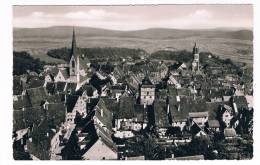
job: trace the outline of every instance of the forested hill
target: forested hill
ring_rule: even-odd
[[[205,38],[225,38],[232,39],[249,40],[253,41],[253,34],[252,30],[242,29],[238,30],[230,29],[203,29],[199,30],[183,29],[185,30],[179,29],[157,28],[153,28],[141,30],[127,31],[111,30],[98,28],[84,27],[76,27],[77,36],[86,37],[109,37],[132,38],[155,39],[171,39],[186,38],[198,36]],[[41,28],[14,28],[14,38],[26,38],[30,37],[39,38],[70,38],[72,31],[72,27],[68,26],[53,26],[55,27]]]
[[[244,29],[211,29],[193,30],[158,28],[144,29],[146,30],[126,31],[111,30],[86,27],[75,27],[76,33],[77,46],[83,48],[95,48],[99,47],[102,48],[115,47],[119,48],[140,49],[144,50],[150,54],[162,50],[192,50],[195,41],[199,45],[200,51],[210,52],[222,58],[229,58],[233,60],[250,64],[253,64],[253,34],[252,30]],[[15,51],[27,51],[34,57],[36,57],[47,62],[54,62],[61,63],[65,61],[55,59],[47,56],[47,52],[52,49],[66,47],[70,48],[72,36],[72,26],[54,26],[56,27],[38,28],[14,28],[13,35],[13,46]]]
[[[14,50],[13,55],[13,75],[21,75],[27,72],[27,70],[32,71],[39,73],[43,70],[44,62],[40,61],[40,59],[34,59],[31,55],[26,52],[15,52]]]

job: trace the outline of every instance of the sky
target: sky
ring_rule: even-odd
[[[220,28],[230,27],[235,28],[253,28],[253,5],[232,5],[143,5],[121,6],[13,6],[13,27],[19,27],[34,28],[39,27],[62,26],[83,26],[119,30],[137,30],[151,28],[166,28],[189,29],[197,29]]]

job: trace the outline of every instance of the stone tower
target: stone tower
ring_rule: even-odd
[[[195,72],[199,71],[199,49],[196,44],[196,41],[195,44],[193,48],[193,54],[194,58],[192,64],[192,71]]]
[[[144,105],[144,106],[148,105],[152,105],[154,101],[155,97],[155,87],[149,78],[147,74],[146,75],[142,81],[142,83],[140,89],[140,104]]]

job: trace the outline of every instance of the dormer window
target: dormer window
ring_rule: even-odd
[[[75,68],[75,61],[73,59],[72,64],[72,68]]]

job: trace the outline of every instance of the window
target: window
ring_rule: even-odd
[[[75,68],[75,61],[73,59],[72,64],[72,68]]]

